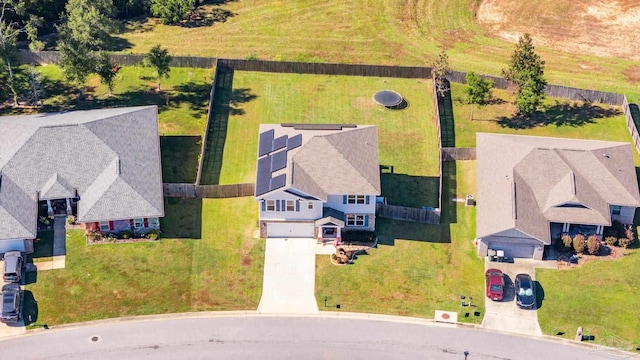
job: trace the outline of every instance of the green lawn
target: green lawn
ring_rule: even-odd
[[[466,85],[458,84],[452,84],[453,107],[455,130],[455,141],[456,147],[475,147],[475,133],[480,132],[559,137],[631,142],[630,134],[621,108],[598,104],[587,104],[554,98],[546,98],[540,109],[540,113],[535,119],[538,125],[528,128],[529,121],[520,121],[512,120],[515,112],[514,95],[505,90],[492,89],[493,103],[482,107],[475,106],[473,113],[473,120],[469,119],[473,105],[466,104],[464,92]]]
[[[460,307],[460,295],[471,296],[476,308],[466,308],[460,315],[460,321],[479,323],[484,315],[484,299],[483,282],[484,262],[478,258],[472,241],[475,237],[475,207],[466,207],[462,204],[444,200],[443,207],[443,221],[441,225],[428,225],[377,218],[377,230],[380,243],[377,248],[368,250],[366,255],[359,255],[354,265],[339,266],[332,265],[328,256],[318,256],[316,264],[316,295],[319,305],[323,304],[324,296],[328,296],[331,304],[340,303],[342,311],[381,313],[432,318],[435,310],[459,311]],[[461,161],[448,164],[455,167],[456,181],[450,190],[459,197],[475,192],[475,161]],[[473,315],[477,310],[478,316]]]
[[[433,107],[433,99],[430,91],[431,81],[415,79],[397,79],[370,77],[321,76],[243,72],[234,72],[233,91],[239,101],[232,101],[224,147],[220,183],[254,182],[259,123],[280,123],[289,122],[312,123],[343,123],[370,124],[378,126],[380,163],[386,165],[393,165],[396,173],[411,176],[438,176],[436,130]],[[394,89],[405,97],[409,106],[402,110],[387,110],[375,105],[372,99],[374,92],[387,88]]]
[[[46,97],[44,111],[50,111],[148,105],[159,105],[159,130],[161,135],[188,135],[201,136],[205,127],[209,98],[209,94],[213,73],[213,69],[172,68],[169,79],[162,79],[162,93],[157,93],[153,69],[135,66],[126,66],[121,68],[116,78],[113,94],[109,96],[107,88],[99,82],[99,78],[95,76],[90,77],[85,88],[86,100],[81,101],[77,99],[77,88],[65,81],[60,67],[53,65],[38,66],[37,68],[45,77],[44,85]]]
[[[201,218],[196,220],[202,222],[202,237],[198,240],[190,240],[165,238],[157,242],[122,244],[87,245],[82,230],[68,230],[66,265],[64,269],[37,272],[37,281],[26,286],[27,293],[37,303],[31,303],[25,309],[25,315],[32,314],[34,327],[124,316],[192,311],[217,310],[253,309],[257,307],[261,291],[264,243],[252,236],[256,213],[255,202],[251,198],[206,200],[201,205]],[[180,211],[171,207],[181,204],[168,204],[167,213]]]
[[[180,27],[163,25],[154,20],[144,20],[131,23],[121,37],[131,45],[124,52],[144,53],[157,43],[167,47],[171,54],[244,58],[253,54],[261,59],[407,65],[430,65],[441,48],[447,49],[452,67],[457,70],[499,75],[514,49],[514,44],[488,36],[476,22],[475,16],[479,0],[381,0],[374,3],[366,0],[342,1],[336,0],[318,1],[256,0],[251,2],[232,1],[206,7],[223,9],[232,13],[225,21],[202,27]],[[546,62],[546,73],[550,83],[625,93],[635,102],[640,98],[640,92],[634,82],[623,73],[638,63],[627,60],[568,53],[538,46],[537,51]],[[544,24],[558,27],[557,32],[561,33],[563,24]]]
[[[564,270],[537,269],[536,278],[544,290],[544,300],[538,312],[539,322],[544,333],[554,335],[562,331],[565,338],[574,338],[578,326],[583,327],[584,335],[594,335],[596,343],[633,350],[640,345],[640,319],[637,312],[640,307],[640,285],[634,275],[634,269],[640,268],[640,249],[634,249],[621,259],[613,261],[602,260],[585,264],[579,268]]]

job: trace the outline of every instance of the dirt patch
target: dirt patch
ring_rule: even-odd
[[[521,34],[530,33],[535,44],[569,52],[631,59],[640,60],[640,44],[637,40],[637,30],[640,24],[640,0],[621,0],[617,1],[585,0],[578,2],[567,0],[558,0],[551,2],[544,0],[483,0],[477,11],[477,20],[482,27],[492,35],[512,42],[516,41]]]
[[[623,72],[622,72],[628,82],[636,84],[640,83],[640,66],[631,66],[623,70]]]

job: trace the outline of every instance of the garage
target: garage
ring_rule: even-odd
[[[505,257],[512,259],[515,258],[532,258],[533,256],[535,247],[533,245],[525,244],[512,244],[496,242],[492,242],[488,245],[490,249],[499,250],[503,250]]]
[[[20,251],[24,253],[25,251],[25,241],[23,240],[3,240],[1,241],[0,242],[0,253],[3,254],[7,252],[8,251]]]
[[[267,224],[267,238],[314,238],[314,222],[272,222]]]

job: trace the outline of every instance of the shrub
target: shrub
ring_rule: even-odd
[[[563,234],[561,238],[562,242],[565,247],[565,248],[569,248],[572,246],[573,240],[569,234],[565,233],[566,234]]]
[[[259,60],[256,54],[252,53],[248,55],[245,58],[245,60],[250,61],[255,60]]]
[[[154,230],[150,230],[147,234],[147,237],[152,240],[156,240],[158,239],[160,235],[160,231],[158,230],[152,229]]]
[[[606,244],[611,246],[615,246],[618,240],[615,236],[609,236],[604,239]]]
[[[625,233],[626,238],[630,240],[630,242],[633,242],[635,238],[635,235],[631,227],[627,227],[629,228],[626,228]]]
[[[584,252],[586,239],[585,239],[584,235],[580,234],[578,234],[574,236],[573,241],[573,247],[576,252],[576,253],[580,253]]]
[[[598,253],[601,243],[599,238],[596,235],[592,235],[588,237],[587,242],[587,249],[588,253],[593,255],[594,254]]]
[[[68,215],[70,216],[67,216],[66,220],[67,224],[72,225],[76,223],[76,217],[72,215]]]
[[[128,239],[132,237],[133,234],[131,230],[125,230],[121,232],[120,237],[124,239]]]
[[[618,241],[618,245],[621,247],[626,249],[629,245],[632,242],[627,238],[619,238]]]
[[[91,232],[87,233],[87,237],[90,241],[95,242],[99,240],[101,238],[102,234],[98,231],[89,231]]]

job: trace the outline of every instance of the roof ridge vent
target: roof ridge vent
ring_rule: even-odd
[[[572,170],[570,173],[571,179],[571,183],[570,181],[571,186],[571,190],[573,195],[576,195],[576,179],[575,174]]]

